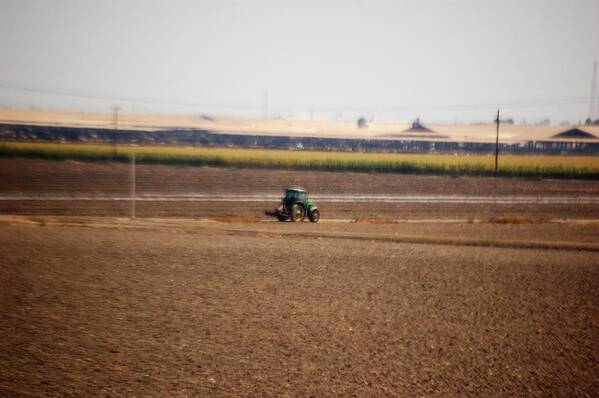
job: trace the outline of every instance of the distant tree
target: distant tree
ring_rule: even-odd
[[[357,127],[360,129],[366,128],[368,127],[368,123],[366,119],[367,118],[361,117],[357,120]]]
[[[550,125],[550,121],[551,122],[549,118],[544,118],[546,119],[542,119],[536,122],[535,124],[539,126],[545,126]]]

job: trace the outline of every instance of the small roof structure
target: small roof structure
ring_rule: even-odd
[[[558,138],[579,139],[597,139],[598,137],[588,132],[576,127],[570,129],[557,134],[551,137],[552,138]]]
[[[417,118],[416,120],[412,122],[411,127],[403,131],[403,132],[408,133],[421,132],[425,132],[430,133],[434,131],[430,129],[420,122],[420,118]]]

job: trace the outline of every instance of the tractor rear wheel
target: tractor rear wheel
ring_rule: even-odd
[[[297,204],[294,204],[291,209],[290,218],[291,216],[291,221],[295,222],[299,222],[304,220],[305,215],[304,214],[304,210],[302,206]]]
[[[315,223],[319,222],[320,214],[318,209],[314,209],[309,215],[310,222]]]

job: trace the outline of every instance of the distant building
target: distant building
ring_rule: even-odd
[[[423,125],[420,121],[420,118],[416,118],[412,123],[410,128],[404,131],[405,132],[432,132],[432,130]]]
[[[597,139],[597,136],[594,135],[579,128],[573,128],[557,134],[551,137],[552,138],[557,138],[578,139]]]

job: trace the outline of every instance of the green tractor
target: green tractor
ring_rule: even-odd
[[[287,188],[285,191],[285,195],[280,204],[274,211],[265,210],[265,214],[276,218],[282,222],[289,220],[293,222],[302,222],[307,216],[310,222],[317,223],[320,217],[320,212],[314,201],[309,198],[309,194],[304,190],[299,188]]]

